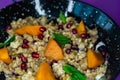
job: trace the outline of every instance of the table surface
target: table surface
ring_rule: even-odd
[[[119,7],[120,3],[120,0],[80,0],[82,1],[92,5],[100,9],[109,15],[119,26],[120,28],[120,11]],[[11,0],[0,0],[0,9],[1,9],[6,6],[11,4],[14,2]],[[120,78],[119,78],[115,80],[120,80]],[[19,1],[21,0],[17,0],[15,1]],[[119,75],[119,77],[120,77],[120,76]]]

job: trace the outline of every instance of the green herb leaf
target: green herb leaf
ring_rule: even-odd
[[[63,69],[66,73],[71,75],[71,80],[86,80],[86,77],[78,70],[72,66],[67,64],[67,65],[64,66]]]
[[[63,24],[67,23],[66,22],[66,17],[62,11],[59,15],[59,17]]]
[[[8,45],[15,40],[16,36],[15,35],[11,37],[5,41],[5,44]]]
[[[13,36],[8,39],[3,43],[0,43],[0,48],[8,45],[12,42],[14,41],[16,36],[15,35]]]
[[[0,43],[0,48],[4,46],[5,44],[4,43]]]
[[[77,80],[78,78],[77,79],[75,75],[71,75],[70,78],[70,80]]]
[[[53,33],[52,38],[53,36],[54,41],[55,39],[59,45],[63,45],[69,43],[71,41],[70,38],[68,38],[65,36],[61,34],[57,33]]]

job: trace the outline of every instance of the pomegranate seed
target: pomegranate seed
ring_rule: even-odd
[[[27,70],[27,64],[26,63],[22,63],[21,66],[22,71],[23,70]]]
[[[72,23],[68,23],[66,26],[66,28],[70,28],[72,25]]]
[[[72,29],[72,33],[75,34],[77,34],[77,30],[76,29]]]
[[[32,52],[32,57],[35,58],[39,58],[39,54],[36,52]]]
[[[6,26],[5,29],[6,31],[11,29],[11,27],[10,26]]]
[[[63,25],[58,25],[58,30],[61,30],[59,29],[63,30]]]
[[[52,66],[55,62],[56,63],[58,62],[56,60],[52,60],[51,63]]]
[[[45,32],[46,30],[46,28],[44,27],[40,27],[40,31],[42,32]]]
[[[106,51],[102,51],[101,54],[101,55],[105,57],[107,52]]]
[[[25,49],[29,48],[29,45],[27,44],[22,44],[22,48],[26,48]]]
[[[83,38],[87,38],[87,34],[81,34],[82,39]]]
[[[38,37],[40,40],[43,40],[44,37],[43,34],[39,34]]]
[[[23,55],[21,55],[21,60],[24,64],[25,63],[27,62],[27,58]]]
[[[67,49],[64,51],[68,54],[70,54],[71,50],[72,49]]]
[[[26,44],[29,42],[27,39],[23,39],[23,43]]]

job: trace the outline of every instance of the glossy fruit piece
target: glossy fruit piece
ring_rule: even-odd
[[[23,63],[27,63],[27,58],[23,55],[21,55],[21,60]]]
[[[8,53],[8,49],[6,48],[1,48],[0,51],[0,60],[1,60],[6,63],[9,64],[13,61],[11,60],[10,57]]]
[[[35,58],[39,58],[39,54],[36,52],[32,52],[32,57]]]
[[[39,34],[38,37],[40,40],[43,40],[44,36],[43,34]]]
[[[27,39],[23,39],[23,43],[26,44],[29,42]]]
[[[87,34],[86,31],[86,29],[83,21],[82,19],[77,28],[77,33],[81,35],[83,34]]]
[[[104,63],[104,59],[101,54],[95,53],[92,49],[88,49],[87,54],[87,58],[88,68],[95,68],[99,66]]]
[[[58,30],[61,30],[59,29],[63,30],[63,25],[58,25]]]
[[[22,71],[23,70],[27,70],[27,64],[26,63],[22,63],[21,66]]]
[[[13,31],[16,32],[14,33],[21,35],[25,34],[36,35],[43,33],[39,31],[41,30],[39,30],[41,26],[39,25],[32,26],[30,25],[28,26],[24,26]]]
[[[59,60],[64,59],[63,53],[61,48],[54,39],[50,38],[47,45],[45,52],[45,56],[47,57],[58,61]]]
[[[36,80],[56,80],[51,68],[49,64],[47,63],[49,62],[43,62],[40,66],[35,76],[36,78]]]
[[[72,29],[72,33],[75,34],[77,34],[77,30],[76,29]]]
[[[29,48],[29,45],[28,44],[24,44],[23,42],[22,47],[22,48],[27,49]]]
[[[44,27],[40,27],[40,32],[45,32],[46,30],[46,28]]]

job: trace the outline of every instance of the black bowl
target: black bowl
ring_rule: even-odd
[[[0,11],[0,42],[1,42],[6,39],[7,35],[5,32],[5,26],[10,25],[10,23],[12,20],[16,20],[20,18],[24,18],[28,16],[38,17],[41,15],[45,15],[49,17],[58,17],[58,15],[60,12],[64,12],[67,16],[71,16],[76,17],[77,20],[83,19],[84,20],[86,25],[90,28],[94,28],[93,24],[96,24],[98,27],[99,32],[99,36],[104,42],[107,46],[107,48],[109,56],[108,61],[109,61],[108,68],[106,73],[106,77],[108,77],[108,75],[111,75],[109,79],[110,80],[114,80],[116,76],[117,76],[120,71],[120,35],[120,29],[118,26],[110,17],[100,10],[90,5],[83,2],[81,2],[77,0],[34,0],[25,0],[27,1],[22,1],[9,6],[5,8]],[[36,3],[41,3],[37,5],[36,5],[35,1],[39,1]],[[41,7],[41,9],[39,8],[38,10],[35,8],[40,7]],[[42,13],[40,12],[41,10],[42,12]],[[1,34],[2,32],[2,36]],[[44,13],[46,14],[43,14]]]

